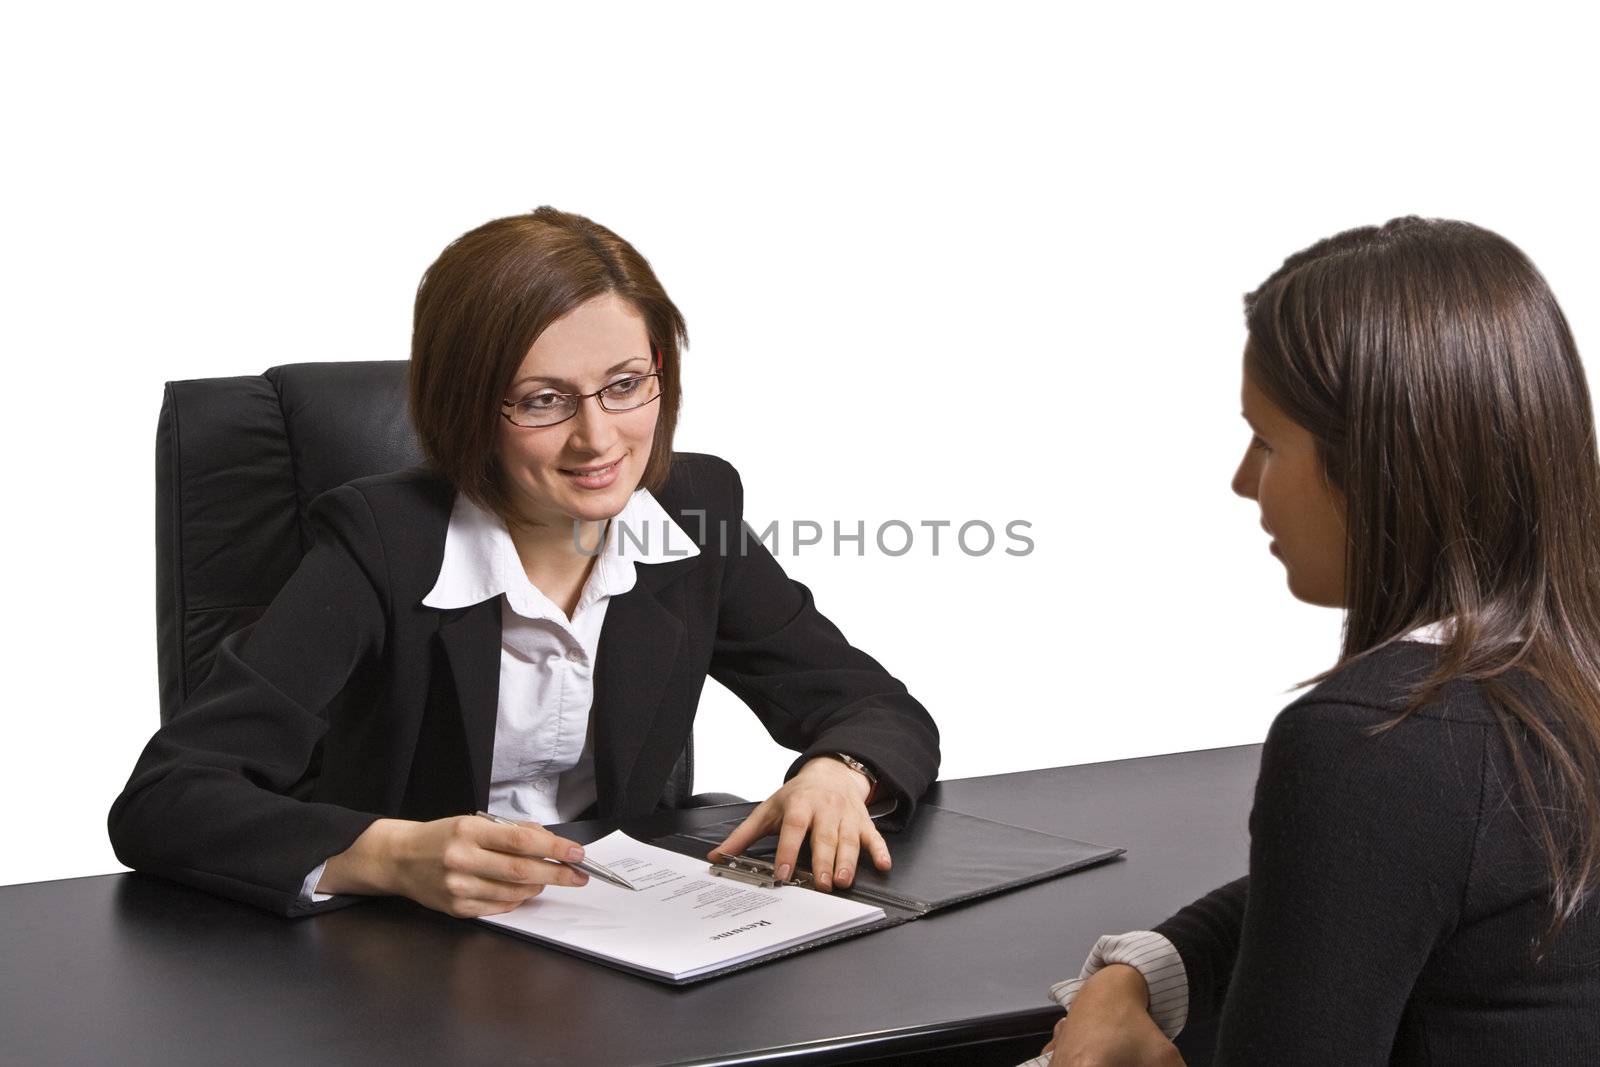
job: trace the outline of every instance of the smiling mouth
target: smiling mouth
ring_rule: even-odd
[[[619,465],[623,457],[619,458],[604,465],[582,468],[561,468],[562,473],[580,477],[591,477],[611,472]]]

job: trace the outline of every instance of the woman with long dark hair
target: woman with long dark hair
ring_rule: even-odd
[[[1265,743],[1252,816],[1249,872],[1149,930],[1101,938],[1079,976],[1052,991],[1068,1010],[1050,1046],[1059,1065],[1181,1063],[1169,1039],[1195,1019],[1217,1021],[1217,1064],[1568,1064],[1600,1062],[1600,507],[1600,471],[1589,391],[1568,324],[1542,276],[1514,245],[1476,225],[1411,217],[1340,233],[1293,255],[1247,298],[1242,407],[1252,435],[1232,488],[1255,502],[1295,597],[1346,612],[1340,659],[1276,719]]]

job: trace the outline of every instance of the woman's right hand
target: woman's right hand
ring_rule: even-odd
[[[1133,967],[1112,963],[1085,980],[1065,1017],[1055,1026],[1052,1040],[1044,1050],[1052,1052],[1051,1067],[1184,1067],[1182,1056],[1148,1014],[1148,986],[1142,975]]]
[[[588,874],[551,861],[548,856],[576,862],[584,856],[580,844],[557,836],[530,822],[511,827],[471,814],[424,822],[380,818],[369,826],[346,851],[329,859],[317,887],[318,892],[402,895],[428,907],[456,917],[477,917],[508,912],[541,892],[547,885],[582,886],[588,882]]]

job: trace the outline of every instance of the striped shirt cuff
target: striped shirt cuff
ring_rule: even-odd
[[[1136,968],[1145,979],[1149,988],[1149,1015],[1169,1040],[1176,1038],[1187,1022],[1188,991],[1186,970],[1179,952],[1169,939],[1154,931],[1133,931],[1121,934],[1103,936],[1095,943],[1077,978],[1055,983],[1050,989],[1050,997],[1068,1011],[1085,979],[1110,964],[1124,964]]]

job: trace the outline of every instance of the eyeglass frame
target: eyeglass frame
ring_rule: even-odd
[[[609,414],[619,414],[640,410],[659,400],[664,393],[659,383],[664,377],[661,352],[657,347],[654,352],[656,370],[636,375],[629,375],[611,382],[597,390],[587,393],[566,393],[557,391],[555,395],[574,400],[571,414],[557,421],[533,426],[524,425],[516,422],[508,411],[503,410],[498,413],[514,426],[523,429],[546,429],[559,425],[576,417],[586,399],[595,398],[601,409]],[[627,381],[640,381],[647,378],[658,379],[657,393],[648,400],[629,408],[613,409],[606,406],[602,394],[608,389]],[[512,408],[522,400],[502,400],[501,408]]]

